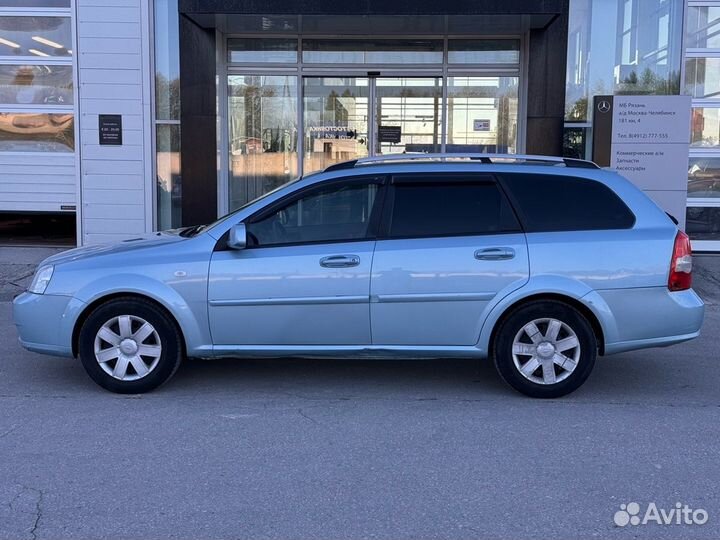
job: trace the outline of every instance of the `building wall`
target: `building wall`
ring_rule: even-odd
[[[152,171],[153,144],[151,135],[152,101],[151,89],[150,0],[76,0],[76,29],[79,55],[77,61],[79,88],[79,126],[81,143],[79,147],[80,188],[82,219],[81,244],[89,244],[123,239],[154,230],[153,199],[154,186]],[[119,146],[100,146],[99,141],[98,114],[121,114],[123,126],[123,144]]]

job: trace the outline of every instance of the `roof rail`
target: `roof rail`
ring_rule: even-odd
[[[591,161],[577,159],[552,156],[513,154],[460,153],[415,153],[411,154],[395,154],[362,158],[333,164],[324,169],[325,172],[353,168],[359,165],[374,164],[395,161],[427,161],[438,160],[442,161],[453,160],[475,160],[487,164],[493,164],[495,160],[512,160],[523,163],[539,162],[568,167],[579,168],[599,169],[600,167]]]

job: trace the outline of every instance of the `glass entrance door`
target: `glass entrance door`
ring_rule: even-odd
[[[399,153],[436,153],[442,150],[442,101],[443,95],[442,78],[438,77],[415,78],[403,77],[380,77],[374,79],[373,105],[374,113],[374,154],[379,155]]]
[[[304,152],[303,161],[303,173],[320,170],[334,163],[374,155],[409,152],[440,152],[442,145],[442,79],[438,77],[413,78],[409,77],[331,77],[304,77],[303,85]]]
[[[328,77],[307,77],[303,79],[303,110],[304,132],[303,170],[305,174],[323,169],[331,164],[367,156],[369,151],[368,128],[369,124],[370,82],[369,78],[330,76]]]

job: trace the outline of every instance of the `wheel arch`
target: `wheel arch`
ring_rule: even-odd
[[[73,327],[71,341],[72,353],[74,357],[77,357],[79,348],[79,336],[83,325],[92,312],[100,306],[108,302],[119,299],[133,299],[145,301],[151,304],[163,312],[175,326],[181,338],[181,344],[184,355],[187,351],[187,345],[186,336],[181,324],[172,312],[161,302],[151,296],[135,292],[117,291],[100,296],[86,305],[79,314]]]
[[[605,332],[598,316],[592,309],[579,298],[556,292],[538,292],[516,299],[508,305],[503,307],[502,311],[493,323],[487,342],[487,347],[488,355],[492,357],[495,338],[498,330],[506,319],[517,309],[522,306],[535,301],[550,300],[561,302],[566,304],[572,307],[582,314],[588,321],[596,338],[600,355],[604,355],[605,351],[605,341],[606,337]]]

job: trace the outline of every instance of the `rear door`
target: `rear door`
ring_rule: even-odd
[[[373,345],[469,346],[477,342],[488,305],[499,295],[504,295],[521,286],[528,280],[529,268],[525,236],[504,194],[492,176],[476,174],[435,174],[399,175],[392,178],[385,201],[381,236],[376,245],[372,270],[370,300],[372,339]]]

